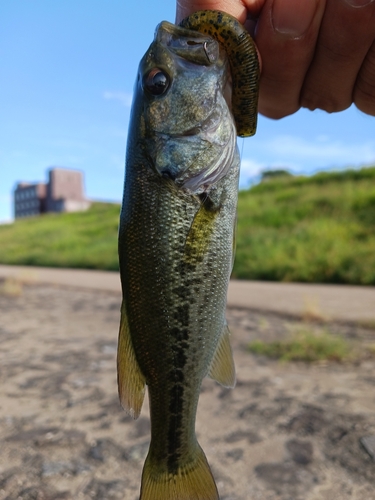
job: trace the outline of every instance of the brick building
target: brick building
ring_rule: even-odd
[[[41,183],[33,184],[22,182],[17,184],[14,194],[14,212],[15,218],[36,215],[45,212],[46,184]]]
[[[90,206],[90,202],[85,198],[84,190],[83,173],[79,171],[61,168],[51,168],[48,172],[48,183],[33,183],[19,182],[14,191],[14,210],[15,218],[33,216],[48,212],[70,212],[86,210]]]

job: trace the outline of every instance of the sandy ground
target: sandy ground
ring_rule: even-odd
[[[375,450],[375,359],[363,352],[365,347],[375,342],[375,330],[351,323],[308,323],[286,316],[231,307],[227,312],[237,370],[238,381],[235,390],[225,390],[210,380],[204,380],[198,411],[197,435],[213,469],[222,500],[375,500],[375,462],[371,455]],[[0,481],[0,500],[117,499],[138,500],[141,472],[149,441],[149,424],[147,401],[139,419],[135,422],[121,410],[117,397],[115,362],[120,301],[119,293],[35,284],[21,286],[0,286]],[[255,338],[270,339],[279,338],[298,328],[328,329],[346,337],[363,354],[357,363],[285,364],[252,355],[247,349],[248,343]]]
[[[228,291],[228,306],[233,307],[251,308],[262,311],[299,316],[308,315],[327,320],[354,322],[375,325],[375,286],[363,286],[305,283],[292,283],[266,282],[242,280],[230,280]],[[9,266],[0,264],[0,279],[13,279],[36,283],[70,286],[102,291],[121,292],[119,272],[111,271],[39,267],[33,266]]]

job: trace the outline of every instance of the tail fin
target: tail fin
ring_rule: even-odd
[[[198,445],[193,456],[189,462],[179,468],[176,473],[172,473],[167,470],[161,470],[159,465],[154,466],[149,455],[146,460],[143,471],[140,500],[219,500],[218,492],[209,466],[203,450]]]

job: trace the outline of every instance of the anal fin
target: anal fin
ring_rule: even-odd
[[[118,389],[120,401],[123,408],[135,419],[139,416],[144,399],[146,380],[139,367],[135,354],[130,334],[126,310],[125,302],[123,301],[121,309],[121,317],[118,344],[117,359],[117,369]]]
[[[208,376],[216,381],[223,386],[229,388],[233,388],[236,383],[236,378],[235,369],[232,351],[230,343],[230,333],[227,325],[225,324],[209,369]]]

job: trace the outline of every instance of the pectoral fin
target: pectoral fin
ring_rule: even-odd
[[[146,380],[139,367],[135,354],[130,334],[125,304],[123,300],[121,311],[121,318],[119,334],[117,358],[118,391],[121,404],[124,409],[135,419],[139,416],[143,402],[145,393],[145,388]]]
[[[230,343],[230,333],[227,325],[224,325],[223,331],[218,343],[214,356],[209,369],[208,376],[215,380],[224,387],[232,388],[235,386],[236,380],[235,369],[232,351]]]
[[[192,265],[195,265],[203,261],[209,247],[211,240],[211,236],[214,229],[215,221],[220,209],[220,205],[216,206],[209,197],[209,196],[205,194],[201,196],[201,205],[195,215],[185,242],[185,246],[184,261]]]

